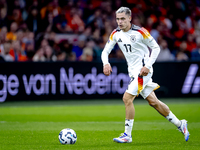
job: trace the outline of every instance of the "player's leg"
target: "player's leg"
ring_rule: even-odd
[[[125,132],[130,138],[132,134],[133,121],[134,123],[135,110],[134,106],[133,101],[134,100],[136,96],[130,94],[126,92],[125,92],[123,97],[123,101],[125,105],[126,116],[125,123],[125,130],[124,134]]]
[[[131,78],[130,82],[126,91],[123,96],[123,101],[125,105],[126,112],[125,125],[125,131],[123,135],[118,138],[115,138],[113,139],[114,141],[123,143],[132,142],[132,138],[131,134],[134,121],[135,111],[135,109],[133,103],[134,98],[135,100],[136,95],[138,95],[141,91],[139,89],[139,85],[141,89],[146,86],[151,79],[152,75],[150,72],[147,76],[141,77],[137,75],[132,77]],[[143,84],[141,86],[141,79]]]
[[[184,134],[185,140],[188,141],[189,137],[189,133],[187,127],[187,121],[185,120],[180,120],[172,113],[167,105],[159,100],[157,98],[154,92],[152,92],[147,96],[146,100],[148,101],[149,105],[153,107],[154,108],[169,121],[175,125],[179,130],[180,131]]]
[[[134,98],[135,100],[135,96],[130,94],[126,92],[125,92],[123,97],[123,101],[125,105],[126,114],[125,125],[125,130],[124,132],[120,137],[112,139],[116,142],[123,143],[128,143],[132,142],[132,135],[131,137],[132,130],[134,119],[135,113],[135,109],[133,103]]]
[[[134,100],[136,96],[130,94],[126,92],[125,92],[123,96],[123,101],[125,105],[126,115],[126,119],[134,119],[135,114],[135,110],[134,106],[133,101]]]
[[[170,112],[170,110],[168,106],[159,100],[157,98],[153,90],[147,97],[146,100],[148,101],[149,105],[156,109],[159,113],[165,117],[167,117]],[[180,121],[176,119],[175,119],[177,122],[177,124],[180,125],[179,122],[180,124]]]

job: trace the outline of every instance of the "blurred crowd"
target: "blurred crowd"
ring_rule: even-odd
[[[159,44],[161,49],[157,61],[200,61],[200,0],[135,0],[0,0],[0,61],[35,61],[33,62],[43,61],[100,61],[101,53],[111,33],[117,26],[115,18],[115,11],[122,6],[128,6],[132,11],[132,23],[136,25],[145,27]],[[125,61],[124,57],[117,44],[109,56],[112,61]],[[62,38],[58,38],[60,34]]]

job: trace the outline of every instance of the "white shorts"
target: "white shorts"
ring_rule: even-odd
[[[139,77],[140,76],[136,77],[131,77],[131,79],[127,89],[126,92],[132,95],[138,95],[140,94],[145,100],[151,92],[159,88],[160,86],[156,83],[152,82],[152,73],[149,73],[147,76]]]

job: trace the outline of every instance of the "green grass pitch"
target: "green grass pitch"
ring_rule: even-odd
[[[174,125],[169,122],[143,100],[141,99],[136,99],[134,103],[136,111],[135,120],[132,133],[133,138],[133,142],[122,144],[113,142],[113,138],[119,136],[124,130],[125,109],[122,100],[105,100],[73,101],[62,101],[52,102],[54,101],[46,102],[42,101],[28,102],[6,102],[0,104],[0,150],[60,150],[64,149],[81,150],[119,150],[123,149],[130,150],[128,149],[143,150],[161,150],[159,149],[168,150],[195,150],[200,149],[200,99],[193,99],[187,98],[182,101],[179,99],[160,99],[168,105],[173,113],[179,118],[188,120],[188,128],[190,132],[190,138],[188,142],[185,142],[183,135],[178,131]],[[77,134],[77,142],[73,145],[63,145],[59,143],[58,136],[59,132],[65,128],[71,128],[75,130]]]

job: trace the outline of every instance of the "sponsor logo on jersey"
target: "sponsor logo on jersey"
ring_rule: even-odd
[[[131,42],[135,42],[136,40],[136,36],[135,35],[131,35],[130,38],[130,39]]]
[[[122,42],[121,38],[119,38],[118,42]]]

